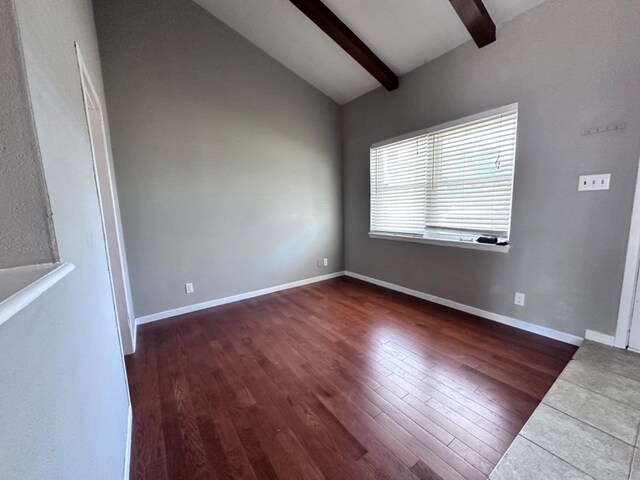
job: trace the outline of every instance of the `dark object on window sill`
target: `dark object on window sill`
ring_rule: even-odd
[[[478,237],[476,241],[479,243],[488,244],[494,244],[494,245],[498,243],[498,238],[496,237],[490,237],[480,236],[482,237]]]

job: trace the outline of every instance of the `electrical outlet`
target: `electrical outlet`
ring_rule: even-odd
[[[321,259],[317,259],[317,267],[320,268],[328,266],[328,259],[326,258],[319,258]]]
[[[525,299],[526,295],[524,293],[516,292],[515,295],[514,303],[519,306],[524,306],[525,304]]]
[[[194,288],[193,283],[186,283],[185,286],[185,290],[186,294],[190,294],[194,293]]]

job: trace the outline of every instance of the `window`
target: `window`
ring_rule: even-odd
[[[500,245],[508,243],[510,229],[518,115],[517,104],[504,107],[375,145],[370,151],[371,173],[371,236],[395,235],[400,237],[429,239],[458,242],[476,242],[479,237],[495,237]]]

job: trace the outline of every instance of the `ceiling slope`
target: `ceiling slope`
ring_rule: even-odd
[[[367,45],[324,4],[322,0],[289,0],[313,22],[330,37],[357,62],[384,86],[391,91],[398,88],[399,82],[398,76],[373,53]],[[453,0],[457,1],[469,1],[467,0]]]
[[[288,0],[193,0],[292,71],[340,104],[344,104],[380,86],[376,80]],[[448,0],[323,0],[326,5],[387,65],[398,75],[403,75],[470,40],[470,35]],[[504,23],[545,0],[483,0],[486,7],[496,24]]]

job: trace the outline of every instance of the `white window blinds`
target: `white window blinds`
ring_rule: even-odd
[[[427,180],[427,135],[423,135],[371,150],[371,220],[372,230],[379,232],[423,234],[425,227]]]
[[[507,107],[405,137],[400,140],[372,147],[371,152],[371,228],[372,232],[413,234],[423,236],[451,233],[483,234],[509,238],[517,129],[517,104]]]

